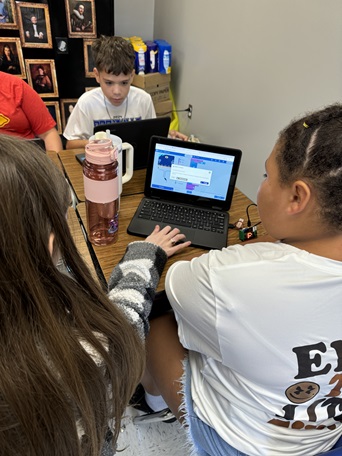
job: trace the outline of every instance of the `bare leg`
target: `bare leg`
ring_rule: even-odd
[[[161,395],[161,394],[154,380],[147,367],[146,365],[145,371],[141,379],[141,383],[143,386],[145,391],[155,396]]]
[[[180,420],[180,414],[179,410],[182,400],[180,379],[183,374],[183,365],[182,363],[187,352],[180,343],[178,337],[176,321],[172,312],[170,312],[150,321],[151,329],[146,341],[147,351],[147,368],[142,380],[145,390],[154,395],[161,394],[175,416]]]

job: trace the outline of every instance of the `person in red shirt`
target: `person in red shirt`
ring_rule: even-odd
[[[31,139],[38,137],[44,140],[45,150],[53,150],[58,151],[63,149],[61,139],[56,129],[56,123],[38,93],[34,90],[24,81],[16,76],[0,72],[0,134],[6,134]]]

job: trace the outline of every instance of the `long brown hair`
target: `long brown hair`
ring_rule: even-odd
[[[95,282],[77,251],[68,228],[66,215],[70,199],[70,192],[63,175],[46,155],[29,142],[0,134],[0,407],[0,454],[17,455],[99,455],[103,444],[109,420],[114,418],[114,443],[118,435],[121,417],[144,368],[144,348],[135,330]],[[65,260],[74,278],[67,276],[57,269],[54,260],[57,250]],[[48,249],[51,232],[55,238],[53,256]]]

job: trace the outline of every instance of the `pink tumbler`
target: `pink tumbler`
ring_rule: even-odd
[[[117,153],[117,149],[113,147],[111,139],[94,139],[89,141],[85,148],[85,159],[83,163],[83,172],[88,234],[90,242],[96,245],[107,245],[117,241],[118,235],[119,186]]]

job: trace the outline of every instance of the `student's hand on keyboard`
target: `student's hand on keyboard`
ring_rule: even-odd
[[[191,242],[189,241],[184,241],[185,235],[181,233],[178,228],[171,229],[171,227],[167,226],[162,229],[157,224],[154,230],[146,239],[147,242],[153,243],[161,247],[166,253],[168,257],[189,246],[190,246]]]

